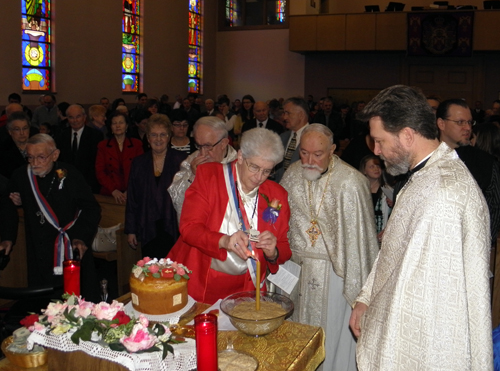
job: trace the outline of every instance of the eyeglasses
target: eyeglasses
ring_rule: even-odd
[[[224,138],[224,137],[222,138],[214,144],[212,145],[200,145],[197,143],[195,143],[195,147],[200,151],[204,149],[207,151],[212,151],[216,145],[217,146]]]
[[[475,125],[476,123],[476,121],[474,120],[460,120],[442,119],[446,121],[451,121],[456,123],[457,125],[461,127],[466,125],[466,124],[471,126],[471,127]]]
[[[149,137],[153,139],[158,139],[156,138],[164,139],[168,137],[169,135],[166,133],[161,133],[159,134],[155,133],[151,133],[147,135],[149,136]]]
[[[251,173],[257,173],[262,172],[262,176],[263,175],[267,177],[273,174],[273,169],[263,169],[260,167],[254,164],[250,163],[249,164],[245,158],[245,162],[248,168]]]
[[[175,126],[173,127],[180,128],[187,128],[189,125],[187,123],[183,124],[178,123],[178,124],[175,123],[171,125]]]
[[[29,127],[25,127],[21,128],[18,127],[14,128],[13,128],[9,130],[17,133],[28,131],[29,131],[30,128]]]
[[[26,160],[30,163],[34,163],[36,159],[39,162],[44,163],[48,160],[50,156],[54,153],[56,149],[54,149],[54,150],[49,153],[51,154],[46,155],[30,156],[26,156]]]

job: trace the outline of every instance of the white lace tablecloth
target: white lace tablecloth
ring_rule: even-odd
[[[196,354],[195,341],[192,339],[186,339],[186,343],[176,344],[172,344],[174,350],[174,354],[169,353],[167,357],[163,360],[161,359],[162,355],[161,351],[150,353],[132,354],[124,352],[117,352],[93,342],[81,341],[79,345],[74,344],[70,338],[71,334],[67,333],[62,335],[47,335],[42,332],[35,331],[28,337],[28,347],[32,347],[35,343],[42,346],[58,350],[64,352],[70,352],[79,350],[84,352],[91,356],[111,361],[121,365],[132,371],[188,371],[196,369]]]

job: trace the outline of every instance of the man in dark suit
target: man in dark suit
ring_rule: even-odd
[[[313,118],[312,123],[319,123],[323,124],[329,128],[334,134],[334,140],[336,145],[339,146],[339,139],[341,135],[343,128],[343,122],[340,113],[333,110],[333,102],[331,98],[325,98],[323,102],[323,110],[318,112]]]
[[[276,166],[274,180],[278,183],[290,164],[300,159],[300,138],[303,130],[308,124],[309,112],[307,102],[302,97],[293,97],[286,100],[283,106],[284,112],[283,116],[287,131],[286,131],[280,135],[285,149],[285,156],[283,161]]]
[[[214,100],[209,98],[210,99],[205,100],[205,111],[200,114],[200,117],[211,116],[215,116],[216,113]]]
[[[73,165],[81,172],[94,193],[99,193],[100,187],[95,174],[95,166],[98,143],[105,138],[102,133],[85,125],[86,119],[86,114],[84,108],[79,105],[72,105],[67,109],[66,113],[70,127],[63,130],[56,141],[60,152],[60,160]]]
[[[260,127],[268,129],[273,131],[279,134],[283,133],[284,127],[273,119],[269,118],[269,107],[265,102],[259,101],[254,104],[253,111],[255,118],[245,123],[242,128],[242,133],[253,128]]]

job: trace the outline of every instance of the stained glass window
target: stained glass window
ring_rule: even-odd
[[[122,91],[127,92],[138,92],[140,87],[140,50],[140,0],[123,0],[122,38]]]
[[[51,0],[21,0],[22,18],[22,84],[23,90],[50,91],[51,87]]]
[[[189,23],[188,66],[188,92],[193,93],[202,93],[202,28],[203,24],[202,11],[202,0],[189,0]]]
[[[286,16],[287,0],[220,0],[224,1],[225,17],[225,27],[229,28],[240,27],[246,27],[246,28],[267,26],[268,27],[282,28],[286,26]]]

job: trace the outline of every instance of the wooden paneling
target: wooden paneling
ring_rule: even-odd
[[[348,14],[346,17],[346,50],[352,51],[375,50],[376,17],[372,14]]]
[[[500,34],[500,11],[475,11],[473,43],[473,50],[482,50],[487,51],[500,50],[500,38],[496,36]]]
[[[327,15],[325,16],[317,17],[317,51],[345,50],[345,45],[346,41],[345,37],[346,33],[346,15]]]
[[[376,15],[376,50],[384,51],[385,50],[406,50],[407,46],[407,13],[397,12],[390,13],[381,13]]]
[[[470,106],[474,101],[475,92],[474,91],[474,74],[475,70],[474,66],[465,65],[461,66],[431,65],[411,65],[409,71],[409,85],[421,87],[425,94],[438,94],[442,99],[457,98],[464,98]]]
[[[292,51],[315,51],[317,48],[317,16],[300,16],[296,17],[290,17],[289,42],[289,49]]]

